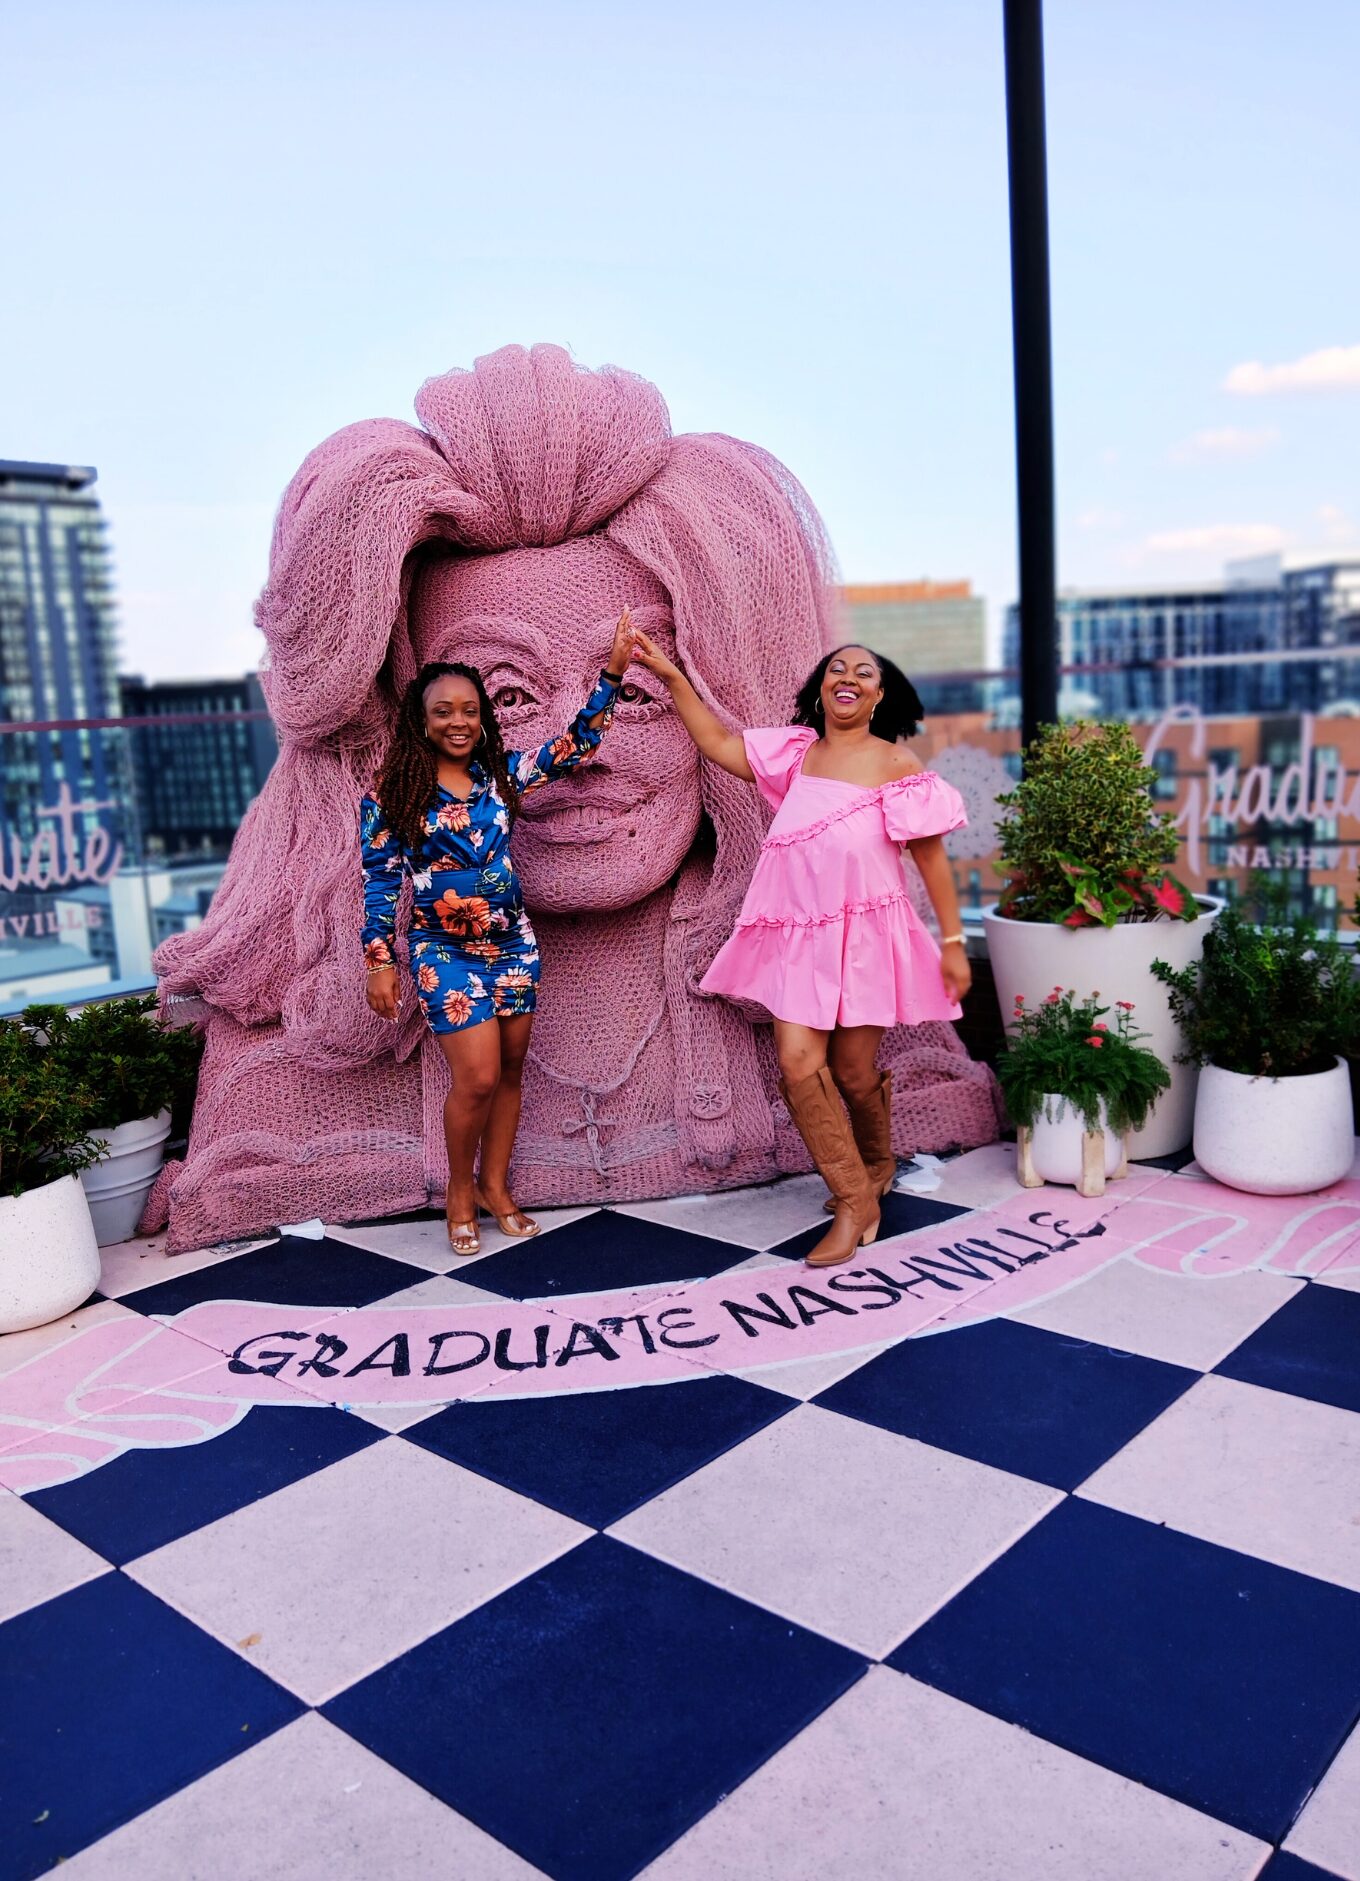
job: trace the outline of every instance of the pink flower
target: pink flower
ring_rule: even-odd
[[[1093,1021],[1093,1030],[1096,1032],[1104,1032],[1108,1030],[1107,1022],[1102,1021]]]
[[[1127,1012],[1134,1010],[1134,1002],[1122,1001],[1117,1001],[1116,1004],[1119,1009]]]
[[[1060,993],[1054,992],[1046,997],[1044,1004],[1050,1006],[1060,1002]]]
[[[1085,1041],[1089,1045],[1097,1047],[1102,1045],[1104,1041],[1102,1037],[1098,1034],[1094,1034]]]

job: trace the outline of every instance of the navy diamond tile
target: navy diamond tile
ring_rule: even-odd
[[[1340,1881],[1340,1877],[1285,1850],[1279,1850],[1259,1873],[1258,1881]]]
[[[966,1207],[934,1201],[925,1197],[891,1191],[880,1200],[881,1219],[877,1240],[881,1241],[973,1212]],[[825,1233],[829,1224],[828,1220],[805,1230],[770,1249],[770,1253],[792,1260],[803,1260]]]
[[[40,1874],[281,1727],[305,1709],[296,1698],[123,1575],[112,1572],[0,1625],[0,1878],[15,1881]]]
[[[1078,1485],[1195,1382],[1201,1374],[1162,1362],[1119,1352],[1034,1327],[999,1319],[903,1341],[816,1396],[818,1405],[1039,1482],[1067,1490]]]
[[[534,1238],[506,1248],[472,1263],[464,1262],[450,1269],[476,1286],[517,1300],[619,1289],[663,1286],[717,1274],[749,1257],[751,1249],[603,1209]]]
[[[1281,1839],[1344,1740],[1360,1708],[1360,1595],[1094,1504],[1069,1499],[1048,1515],[890,1656],[893,1667],[1267,1841]]]
[[[327,1237],[318,1241],[284,1234],[274,1242],[204,1268],[159,1282],[128,1295],[122,1304],[152,1316],[173,1315],[203,1301],[244,1300],[339,1309],[365,1306],[428,1278],[428,1271]]]
[[[558,1881],[618,1881],[635,1874],[854,1682],[865,1669],[861,1657],[606,1537],[595,1537],[355,1686],[322,1708],[331,1721]]]
[[[74,1481],[32,1494],[28,1499],[41,1512],[115,1565],[123,1564],[214,1521],[381,1439],[385,1432],[359,1418],[322,1406],[259,1406],[226,1433],[213,1436],[208,1454],[197,1445],[129,1451]]]
[[[794,1400],[734,1377],[697,1375],[694,1380],[665,1387],[576,1393],[547,1398],[457,1403],[407,1431],[405,1438],[592,1526],[604,1527],[794,1408]]]
[[[1312,1284],[1301,1289],[1215,1368],[1218,1373],[1237,1380],[1360,1412],[1360,1293]]]

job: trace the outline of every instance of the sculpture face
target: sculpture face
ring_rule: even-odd
[[[416,660],[459,660],[480,669],[509,749],[533,748],[561,732],[582,706],[609,651],[614,624],[624,605],[652,610],[640,623],[673,656],[674,636],[666,593],[633,559],[602,536],[589,536],[549,548],[450,558],[425,569],[412,589],[409,624]],[[694,843],[701,811],[699,758],[662,685],[636,666],[627,677],[611,730],[595,758],[568,777],[527,798],[514,837],[514,856],[530,908],[562,913],[627,907],[663,887]]]

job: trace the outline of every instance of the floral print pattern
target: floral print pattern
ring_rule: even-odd
[[[440,786],[424,818],[424,837],[418,854],[405,851],[376,800],[366,795],[359,810],[364,899],[362,943],[366,965],[397,965],[394,943],[397,907],[403,879],[409,877],[413,890],[409,938],[410,966],[428,1025],[435,1033],[462,1029],[495,1018],[533,1012],[540,970],[538,947],[509,851],[509,815],[493,780],[483,766],[472,764],[472,794],[459,799]],[[603,675],[569,729],[535,751],[507,753],[508,767],[522,794],[555,780],[592,756],[612,720],[618,684]]]

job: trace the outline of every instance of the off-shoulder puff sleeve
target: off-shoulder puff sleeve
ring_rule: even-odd
[[[967,819],[963,801],[958,791],[932,770],[924,770],[895,780],[883,788],[882,801],[887,834],[894,842],[905,843],[948,834],[966,825]]]
[[[783,726],[779,727],[747,729],[743,734],[745,752],[761,795],[776,810],[781,804],[809,746],[816,740],[817,733],[809,727]]]

